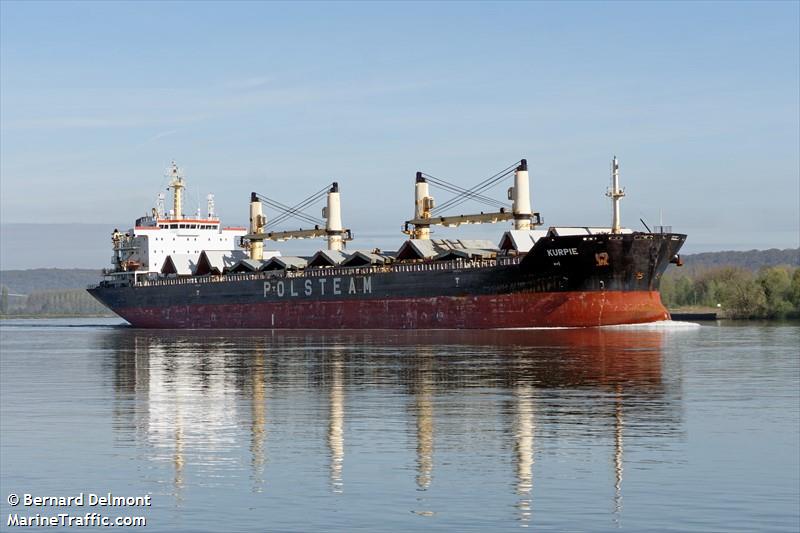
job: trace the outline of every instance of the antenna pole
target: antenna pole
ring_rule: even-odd
[[[160,192],[157,197],[156,210],[157,214],[157,218],[167,218],[165,206],[165,196],[163,192]]]
[[[213,194],[207,194],[207,219],[214,219],[216,215],[215,212],[215,202]]]

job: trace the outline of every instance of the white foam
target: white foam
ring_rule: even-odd
[[[584,327],[572,326],[533,326],[528,327],[520,327],[498,328],[493,328],[491,329],[502,331],[521,331],[544,330],[557,330],[580,329],[585,329]]]
[[[593,326],[575,326],[525,327],[503,328],[493,328],[497,330],[509,331],[554,330],[583,329],[597,328],[604,329],[617,329],[650,330],[665,330],[669,331],[682,330],[691,330],[701,328],[700,324],[693,322],[666,320],[646,323]]]
[[[699,323],[682,321],[665,320],[655,322],[636,324],[625,324],[601,326],[602,328],[619,329],[655,330],[687,330],[698,329],[702,327]]]

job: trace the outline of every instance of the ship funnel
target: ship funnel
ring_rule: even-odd
[[[264,227],[266,224],[266,218],[263,214],[263,210],[261,202],[256,192],[252,192],[250,203],[250,224],[249,233],[255,235],[264,233]],[[259,260],[263,260],[263,240],[255,239],[250,239],[250,259]]]
[[[509,197],[512,201],[512,208],[515,230],[530,230],[532,213],[531,205],[528,167],[526,159],[522,159],[515,171],[514,180],[514,185],[509,191]]]
[[[338,182],[333,182],[327,194],[327,205],[323,213],[323,215],[326,220],[326,230],[328,242],[328,250],[334,250],[339,251],[343,249],[343,230],[341,216],[340,196]]]

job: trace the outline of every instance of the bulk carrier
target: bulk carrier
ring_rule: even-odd
[[[406,221],[402,231],[410,237],[395,251],[345,249],[353,234],[342,225],[339,185],[335,182],[297,205],[291,207],[254,192],[250,197],[250,227],[223,227],[214,211],[214,198],[209,194],[207,216],[183,214],[184,175],[174,163],[169,171],[172,210],[166,211],[162,193],[151,213],[138,219],[129,231],[113,230],[113,267],[104,271],[104,281],[88,289],[93,296],[132,325],[143,328],[231,328],[474,329],[548,327],[584,327],[652,322],[670,319],[658,292],[660,278],[670,263],[681,265],[678,253],[687,236],[660,226],[642,233],[621,227],[619,202],[626,194],[619,184],[619,165],[615,156],[611,168],[612,224],[608,227],[543,227],[540,215],[531,209],[527,160],[521,160],[468,189],[424,173],[415,174],[414,217]],[[431,226],[510,222],[513,229],[504,232],[498,241],[432,238]],[[282,241],[297,238],[326,238],[328,248],[306,257],[289,257],[265,249],[265,241]],[[472,199],[494,206],[494,211],[446,216],[444,211]],[[514,180],[507,193],[511,206],[483,194],[506,178]],[[280,222],[296,217],[313,225],[309,230],[269,231]],[[456,194],[438,207],[429,190],[431,184]],[[304,213],[304,209],[324,198],[323,221]],[[264,204],[281,212],[269,224],[264,214]]]

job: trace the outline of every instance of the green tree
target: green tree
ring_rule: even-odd
[[[725,284],[732,280],[751,277],[748,272],[742,269],[728,267],[709,269],[700,274],[695,281],[694,288],[695,297],[698,304],[714,307],[725,299],[726,295]]]
[[[676,305],[694,305],[695,294],[693,282],[686,276],[681,276],[676,280],[675,287],[675,297]]]
[[[767,303],[763,288],[749,271],[738,268],[728,268],[720,269],[714,273],[714,277],[717,282],[718,295],[723,307],[731,318],[757,318],[765,316]]]
[[[683,276],[676,281],[676,298],[680,303],[682,305],[694,305],[696,302],[696,295],[693,281],[688,276]]]
[[[663,304],[667,307],[673,307],[676,305],[675,300],[675,279],[671,276],[663,276],[659,285],[660,296]]]
[[[796,268],[794,271],[791,282],[789,292],[789,301],[793,304],[794,310],[795,315],[800,316],[800,268]]]
[[[2,292],[0,296],[0,314],[8,314],[8,306],[9,306],[8,302],[9,294],[8,287],[2,285]]]
[[[788,268],[784,267],[771,267],[762,270],[757,279],[763,290],[766,301],[766,307],[765,312],[767,317],[774,318],[784,317],[791,313],[793,309],[791,298],[792,278]]]

